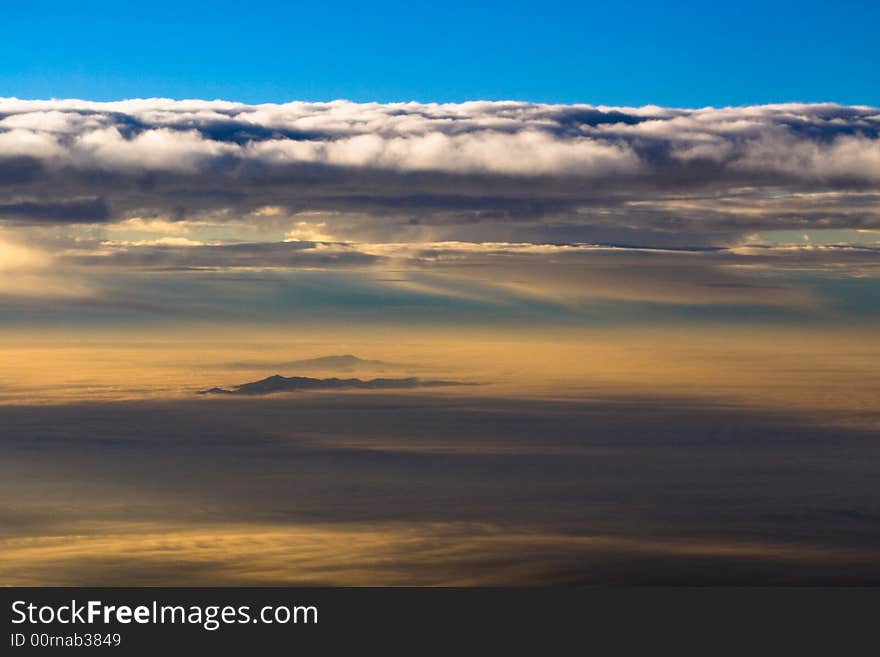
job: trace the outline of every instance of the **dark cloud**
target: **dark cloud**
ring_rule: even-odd
[[[107,205],[101,197],[92,199],[76,200],[64,202],[52,202],[26,201],[14,203],[0,204],[0,219],[16,224],[69,223],[100,223],[108,220],[110,215]]]
[[[27,156],[11,157],[4,156],[0,153],[0,186],[28,183],[34,182],[40,175],[44,173],[44,168],[39,159]]]
[[[291,242],[238,243],[219,245],[203,245],[199,244],[180,246],[158,243],[119,243],[102,245],[93,245],[94,251],[69,256],[64,260],[71,264],[78,265],[152,269],[169,271],[208,268],[215,269],[245,267],[253,268],[344,267],[369,265],[379,260],[379,256],[361,252],[346,245],[339,245],[337,249],[323,248],[315,242],[297,241]]]

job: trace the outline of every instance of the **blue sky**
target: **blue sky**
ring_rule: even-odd
[[[851,104],[880,104],[880,69],[876,38],[880,3],[857,0],[837,2],[627,2],[422,2],[168,2],[159,0],[150,3],[29,1],[5,6],[0,31],[0,95],[24,98],[77,97],[104,101],[131,97],[218,98],[255,102],[345,98],[358,101],[456,101],[481,98],[605,104],[654,104],[678,106],[733,105],[786,101],[832,101]]]

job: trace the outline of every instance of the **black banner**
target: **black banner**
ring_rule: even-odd
[[[667,647],[689,648],[709,654],[730,648],[760,655],[770,644],[790,649],[802,645],[836,652],[871,645],[873,623],[880,600],[880,589],[740,589],[590,588],[586,589],[250,588],[179,589],[175,588],[2,588],[5,631],[3,654],[62,649],[88,650],[92,654],[128,654],[222,650],[314,650],[326,655],[352,647],[405,650],[413,654],[440,647],[460,654],[477,641],[495,648],[533,649],[538,654],[613,648],[616,652]]]

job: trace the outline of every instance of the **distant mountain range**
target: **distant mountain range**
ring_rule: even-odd
[[[344,379],[336,378],[285,377],[277,374],[258,381],[237,385],[230,389],[216,387],[198,392],[204,395],[262,395],[280,392],[291,392],[325,390],[363,389],[368,390],[406,389],[429,387],[473,385],[463,382],[435,380],[421,380],[415,377],[401,378],[379,378],[368,380],[353,378]]]
[[[308,359],[290,361],[282,365],[286,367],[294,367],[320,369],[342,369],[340,370],[373,367],[384,367],[391,364],[378,360],[363,359],[350,354],[343,355],[333,355]]]
[[[269,366],[288,369],[349,371],[359,369],[385,369],[396,365],[380,360],[363,359],[350,354],[343,355],[334,355],[305,359],[282,362],[268,363],[264,361],[247,361],[228,363],[225,367],[242,368],[247,368]]]

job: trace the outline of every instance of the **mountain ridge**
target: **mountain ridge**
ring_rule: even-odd
[[[368,390],[407,389],[430,387],[462,386],[475,385],[467,382],[439,380],[423,380],[416,377],[363,379],[357,378],[317,378],[297,376],[286,377],[277,373],[257,381],[244,383],[228,388],[216,387],[198,391],[202,395],[242,395],[253,396],[269,394],[277,392],[294,392],[324,390],[342,390],[363,389]]]

